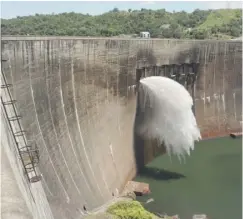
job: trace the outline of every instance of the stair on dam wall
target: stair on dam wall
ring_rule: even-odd
[[[11,132],[12,135],[16,145],[19,156],[19,157],[24,168],[25,173],[27,178],[30,183],[32,183],[40,181],[41,177],[37,172],[36,167],[39,161],[39,153],[36,144],[30,145],[27,142],[25,135],[25,130],[23,130],[20,119],[21,120],[22,116],[17,113],[16,103],[18,101],[14,100],[13,99],[10,91],[10,87],[12,87],[12,84],[8,84],[5,76],[3,70],[1,70],[2,75],[1,82],[2,82],[1,87],[2,91],[1,100],[3,110],[6,117],[8,121]],[[7,60],[5,60],[3,58],[2,62]]]
[[[26,133],[21,124],[21,117],[18,113],[16,105],[15,105],[17,101],[13,99],[10,90],[13,86],[7,82],[7,81],[2,68],[1,71],[1,121],[2,135],[1,142],[2,150],[6,156],[3,160],[5,166],[9,168],[5,175],[9,174],[10,177],[2,181],[2,186],[7,188],[4,198],[1,201],[4,208],[4,213],[3,218],[20,218],[27,219],[31,218],[36,219],[54,219],[45,193],[43,187],[37,165],[39,161],[39,152],[35,143],[29,144],[26,139],[25,134]],[[12,200],[10,205],[8,199]],[[2,59],[2,65],[5,60]]]

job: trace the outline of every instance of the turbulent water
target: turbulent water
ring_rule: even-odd
[[[191,96],[187,90],[179,83],[167,77],[155,76],[147,77],[140,80],[139,91],[139,98],[141,110],[143,114],[143,121],[139,126],[137,130],[139,134],[147,138],[153,139],[157,139],[159,144],[160,145],[164,144],[168,154],[175,154],[180,158],[186,155],[190,155],[190,151],[194,149],[194,142],[201,139],[200,131],[197,125],[196,120],[192,111],[193,101]]]

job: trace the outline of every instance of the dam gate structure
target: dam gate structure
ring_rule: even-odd
[[[154,76],[162,76],[170,78],[176,81],[184,86],[190,92],[193,99],[194,100],[195,99],[194,95],[195,91],[195,83],[197,79],[198,72],[199,66],[200,63],[182,63],[180,64],[163,65],[159,66],[155,65],[156,66],[149,66],[136,69],[136,86],[139,86],[139,80],[145,77]]]
[[[37,175],[42,177],[40,181],[29,184],[20,168],[19,159],[11,148],[17,143],[11,137],[6,116],[2,112],[2,147],[11,163],[11,168],[20,171],[14,171],[15,180],[13,186],[21,188],[21,192],[15,194],[23,202],[34,219],[43,212],[44,218],[78,219],[84,217],[85,213],[83,206],[90,212],[111,200],[121,192],[127,181],[132,179],[136,174],[138,163],[138,157],[142,157],[144,165],[160,153],[155,151],[154,147],[146,147],[146,153],[141,149],[138,155],[136,148],[143,144],[143,138],[136,142],[133,136],[137,96],[134,90],[137,84],[139,71],[144,73],[143,77],[159,74],[175,74],[175,79],[185,83],[185,78],[179,76],[178,72],[188,71],[195,74],[187,74],[189,83],[185,84],[193,97],[195,105],[195,115],[203,138],[207,138],[226,135],[234,131],[241,131],[242,111],[242,42],[228,41],[188,41],[184,40],[134,39],[81,38],[69,37],[2,37],[2,59],[7,60],[2,63],[2,68],[7,84],[12,84],[10,91],[12,100],[16,100],[15,104],[17,115],[21,115],[21,126],[28,145],[36,145],[38,153]],[[30,188],[33,198],[29,195],[28,188]],[[2,95],[6,95],[2,90]]]

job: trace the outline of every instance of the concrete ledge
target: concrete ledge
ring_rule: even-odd
[[[125,190],[132,192],[133,192],[137,195],[135,196],[140,196],[150,193],[149,184],[140,182],[132,181],[128,181],[127,186],[126,184]]]
[[[207,42],[222,42],[233,43],[237,42],[241,43],[241,41],[227,40],[212,40],[214,39],[199,40],[193,39],[195,40],[187,39],[179,39],[181,40],[175,39],[171,39],[151,38],[147,39],[141,38],[135,38],[123,37],[125,38],[119,37],[92,37],[74,36],[2,36],[2,40],[12,41],[29,40],[35,40],[33,41],[40,40],[78,40],[76,39],[83,40],[81,39],[88,40],[116,40],[123,41],[121,40],[140,41],[175,41],[186,42],[190,41],[190,42],[194,41]]]
[[[236,132],[234,133],[230,133],[230,137],[234,138],[241,137],[242,137],[242,132]]]

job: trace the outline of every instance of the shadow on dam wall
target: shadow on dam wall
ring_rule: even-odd
[[[148,158],[145,152],[146,145],[144,139],[138,138],[133,139],[133,132],[136,107],[136,95],[131,86],[136,84],[136,69],[145,66],[199,62],[199,73],[196,82],[194,99],[196,117],[203,136],[207,137],[224,135],[233,130],[239,130],[241,126],[241,100],[242,54],[240,42],[212,41],[148,40],[128,40],[94,39],[28,38],[21,37],[14,39],[5,37],[2,41],[2,57],[7,60],[2,66],[3,71],[9,83],[13,84],[11,90],[13,98],[17,100],[17,109],[22,118],[22,124],[26,132],[28,142],[35,142],[40,152],[40,158],[39,169],[43,176],[42,183],[55,218],[79,218],[84,206],[87,210],[91,210],[103,204],[112,198],[113,194],[120,192],[127,180],[132,179],[136,173],[136,166],[147,162],[154,157],[154,153]]]

